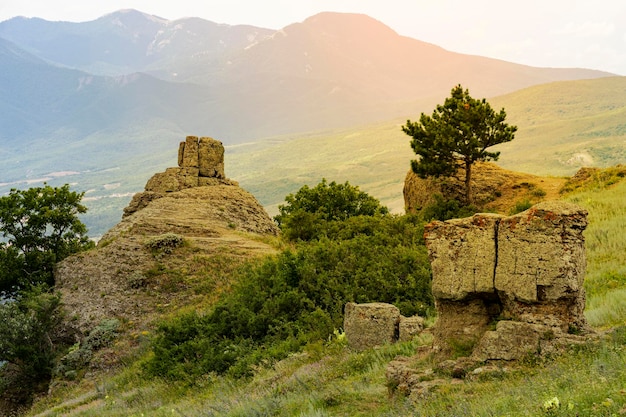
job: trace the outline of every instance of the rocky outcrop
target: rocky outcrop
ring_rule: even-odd
[[[583,284],[586,263],[583,232],[587,224],[586,211],[572,204],[556,201],[539,204],[520,214],[508,217],[490,214],[477,214],[472,217],[428,224],[425,235],[433,273],[433,293],[439,317],[433,329],[434,343],[437,350],[447,354],[460,347],[469,350],[477,360],[515,360],[527,354],[549,351],[553,346],[575,339],[574,334],[584,333],[588,328],[584,315],[585,295]]]
[[[565,346],[587,342],[591,333],[583,314],[585,299],[583,284],[586,263],[583,232],[587,224],[586,211],[572,204],[554,201],[539,204],[520,214],[508,217],[492,214],[478,214],[468,218],[443,222],[435,221],[426,226],[425,237],[433,274],[432,288],[438,315],[432,330],[433,346],[416,356],[435,354],[436,368],[414,368],[415,358],[397,358],[387,365],[386,375],[391,392],[403,394],[415,400],[422,400],[438,387],[482,377],[486,374],[500,375],[508,371],[506,364],[531,355],[544,355],[562,351]]]
[[[168,305],[177,292],[161,291],[168,278],[168,270],[193,272],[192,262],[184,257],[189,256],[202,265],[202,257],[249,257],[273,252],[272,248],[258,239],[259,235],[278,235],[278,228],[255,198],[225,176],[223,163],[224,149],[218,140],[190,136],[181,144],[179,152],[179,167],[167,169],[164,173],[155,174],[146,184],[146,191],[136,194],[127,208],[121,221],[104,235],[95,250],[71,256],[59,264],[55,275],[57,286],[63,297],[63,302],[73,325],[82,332],[86,333],[103,319],[116,318],[137,327],[150,320],[158,306]],[[154,253],[148,242],[173,233],[184,240],[186,244],[174,253]]]
[[[530,174],[506,170],[492,163],[474,163],[472,170],[472,184],[473,204],[482,211],[508,213],[519,201],[528,201],[534,204],[544,200],[559,198],[561,189],[566,182],[565,178],[541,177]],[[464,198],[464,171],[459,171],[455,177],[429,178],[421,179],[410,169],[405,178],[403,192],[405,209],[407,213],[415,213],[438,202],[435,197],[438,193],[446,200],[454,199],[462,202]]]
[[[226,178],[224,171],[224,148],[221,142],[209,137],[188,136],[185,141],[180,143],[178,154],[178,167],[168,168],[164,172],[153,175],[148,181],[145,187],[145,192],[135,194],[128,207],[124,209],[124,216],[128,216],[145,207],[152,201],[168,193],[180,191],[185,189],[206,186],[227,185],[238,186],[236,182]]]

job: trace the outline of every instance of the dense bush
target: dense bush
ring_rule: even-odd
[[[425,221],[438,220],[443,221],[451,219],[468,217],[478,212],[478,208],[473,205],[466,205],[455,199],[446,199],[440,194],[435,194],[433,197],[435,201],[431,205],[424,207],[421,211],[421,216]]]
[[[60,297],[48,291],[54,286],[54,270],[56,263],[77,252],[91,248],[95,245],[86,235],[87,229],[78,217],[88,209],[80,203],[84,194],[71,191],[69,185],[54,187],[46,185],[25,190],[12,189],[8,195],[0,197],[0,363],[5,363],[0,369],[0,397],[9,399],[18,406],[30,401],[34,393],[45,390],[51,377],[55,359],[66,346],[60,331],[61,316]]]
[[[423,227],[416,217],[400,216],[371,217],[358,215],[345,221],[329,222],[324,238],[306,243],[300,243],[297,247],[270,258],[260,265],[247,267],[242,273],[232,292],[207,314],[189,313],[163,323],[159,327],[153,345],[154,356],[146,363],[146,369],[150,374],[179,379],[192,378],[210,372],[244,375],[250,372],[250,366],[261,361],[281,358],[309,342],[327,339],[343,322],[343,308],[347,302],[387,302],[396,304],[404,315],[424,314],[433,306],[430,290],[430,271],[422,239]]]
[[[60,306],[60,297],[35,288],[27,293],[23,293],[19,301],[13,301],[0,304],[0,360],[8,363],[18,372],[13,374],[10,378],[18,378],[20,382],[19,388],[14,382],[9,388],[22,390],[24,394],[42,389],[41,385],[46,385],[52,373],[55,355],[65,346],[59,332],[59,328],[62,318]],[[0,379],[7,383],[7,375],[2,374]]]
[[[50,286],[54,285],[53,269],[55,264],[73,253],[93,247],[93,243],[87,238],[85,225],[79,220],[78,215],[86,212],[87,208],[80,203],[84,194],[70,191],[69,184],[62,187],[53,187],[47,185],[24,190],[12,189],[8,195],[0,197],[0,234],[3,239],[0,242],[0,295],[13,297],[22,290],[43,283]]]
[[[353,186],[348,183],[340,184],[334,182],[328,183],[324,178],[318,185],[312,188],[305,185],[294,194],[289,194],[285,199],[287,204],[279,205],[279,214],[274,218],[283,232],[283,236],[290,240],[311,240],[319,237],[324,233],[326,222],[342,221],[355,216],[372,216],[388,214],[388,209],[380,204],[378,200],[359,190],[358,186]]]

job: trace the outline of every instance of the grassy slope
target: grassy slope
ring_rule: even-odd
[[[386,364],[397,355],[411,355],[419,345],[430,342],[427,335],[416,341],[353,354],[337,339],[309,347],[304,353],[293,356],[270,369],[261,369],[251,381],[239,381],[224,377],[209,376],[194,389],[158,381],[144,380],[138,370],[137,356],[126,357],[120,362],[128,364],[115,375],[82,381],[78,386],[58,387],[53,396],[39,403],[30,415],[48,409],[40,415],[95,416],[273,416],[403,416],[407,415],[440,416],[484,416],[501,415],[518,416],[565,415],[596,416],[623,414],[626,409],[626,329],[626,271],[622,257],[626,247],[626,239],[623,234],[626,211],[626,181],[615,175],[608,177],[608,181],[592,183],[564,197],[589,209],[590,224],[586,232],[588,255],[588,270],[587,281],[589,322],[599,329],[620,325],[621,329],[599,345],[572,350],[569,354],[540,363],[526,362],[518,370],[457,385],[445,386],[427,400],[413,404],[405,398],[388,397],[384,373]],[[543,404],[556,396],[561,404],[559,409],[546,412]],[[74,398],[69,402],[59,404],[63,398]],[[426,358],[423,365],[430,366]]]
[[[279,138],[251,144],[227,147],[225,165],[228,176],[239,181],[241,186],[254,194],[272,215],[277,213],[277,205],[282,202],[287,194],[295,192],[304,184],[312,186],[318,183],[323,177],[331,181],[343,182],[347,181],[376,197],[397,213],[403,211],[402,187],[412,154],[408,138],[400,129],[401,122],[368,126],[357,130],[347,130],[307,135],[296,138]]]
[[[226,148],[226,168],[228,176],[240,182],[241,186],[253,193],[271,214],[275,214],[285,195],[297,191],[303,184],[314,185],[322,178],[342,182],[347,180],[374,196],[395,212],[402,212],[404,208],[402,190],[410,159],[414,158],[409,139],[400,129],[405,120],[397,120],[359,128],[275,138]],[[604,167],[626,162],[626,76],[596,80],[554,83],[533,87],[489,100],[495,109],[506,108],[509,122],[520,127],[513,142],[494,148],[502,152],[498,164],[507,169],[546,176],[570,176],[583,166]],[[413,120],[419,119],[419,110],[407,117]],[[423,109],[428,115],[433,110]]]

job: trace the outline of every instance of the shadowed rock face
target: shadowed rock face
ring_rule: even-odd
[[[531,352],[539,351],[568,337],[572,330],[583,331],[588,328],[584,315],[585,295],[583,285],[586,262],[583,232],[587,224],[586,211],[579,207],[565,202],[554,201],[541,203],[518,215],[507,217],[490,214],[478,214],[466,219],[457,219],[445,222],[433,222],[427,226],[425,236],[433,273],[433,292],[438,312],[438,321],[434,328],[435,346],[443,352],[450,351],[453,345],[474,346],[473,355],[478,360],[513,360]],[[488,330],[497,322],[495,330]]]

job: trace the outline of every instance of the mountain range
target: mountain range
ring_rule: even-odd
[[[431,44],[401,36],[377,20],[358,14],[322,13],[278,30],[248,26],[228,26],[193,17],[172,21],[133,10],[121,10],[90,22],[76,23],[17,17],[0,23],[0,162],[4,168],[0,178],[0,193],[11,187],[71,175],[78,189],[91,191],[104,188],[124,197],[139,190],[149,174],[170,165],[168,150],[188,134],[215,137],[227,146],[252,142],[264,138],[351,127],[392,119],[413,117],[442,101],[457,83],[469,88],[474,97],[494,97],[535,85],[558,81],[603,78],[612,74],[586,69],[537,68],[488,58],[451,52]]]

